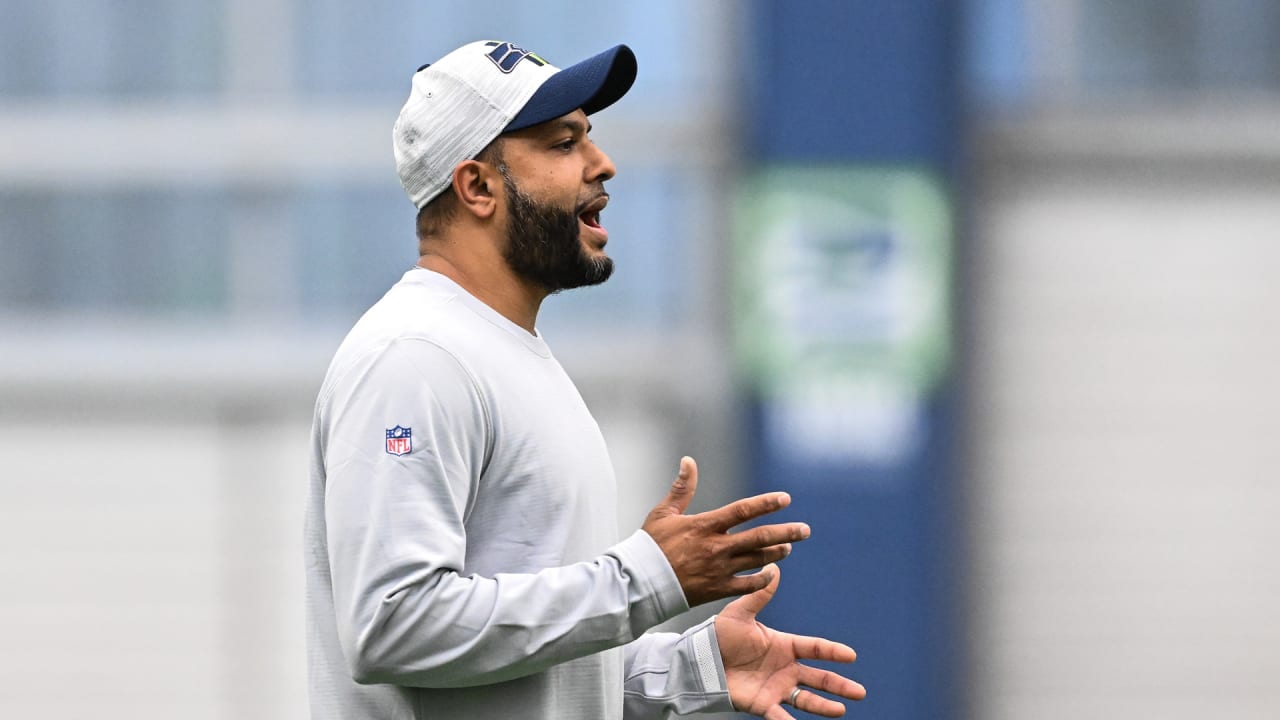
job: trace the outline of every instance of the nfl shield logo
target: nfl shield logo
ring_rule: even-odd
[[[411,428],[400,426],[398,425],[393,428],[386,429],[386,452],[390,454],[399,456],[410,453],[412,449],[411,434]]]

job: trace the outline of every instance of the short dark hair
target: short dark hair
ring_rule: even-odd
[[[456,198],[450,186],[419,210],[416,221],[416,231],[420,242],[425,241],[431,236],[439,234],[453,218],[456,211]],[[503,160],[501,148],[502,136],[494,140],[473,158],[478,161],[501,166]]]

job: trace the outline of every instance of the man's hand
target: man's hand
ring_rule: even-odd
[[[736,709],[772,720],[795,720],[782,706],[788,703],[806,712],[827,717],[838,717],[844,714],[845,705],[817,694],[814,689],[852,700],[862,700],[867,692],[862,685],[836,673],[803,665],[800,660],[852,662],[857,656],[851,647],[825,639],[781,633],[759,623],[755,618],[772,598],[778,586],[780,572],[775,564],[757,573],[769,577],[767,586],[752,594],[733,601],[715,618],[715,629],[726,674],[731,701]]]
[[[765,587],[769,579],[763,572],[744,576],[737,575],[782,559],[790,553],[790,543],[808,538],[810,530],[803,522],[767,525],[732,534],[727,531],[741,524],[786,507],[791,501],[786,493],[769,493],[739,500],[714,510],[694,515],[684,515],[696,491],[698,477],[696,465],[692,458],[683,457],[678,475],[665,499],[649,513],[643,528],[657,543],[667,558],[677,577],[691,607],[722,598],[756,592]]]

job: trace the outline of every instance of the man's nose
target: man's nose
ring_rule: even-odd
[[[611,159],[606,153],[593,143],[591,146],[594,152],[595,156],[592,163],[588,166],[588,182],[601,182],[613,178],[616,174],[616,167]]]

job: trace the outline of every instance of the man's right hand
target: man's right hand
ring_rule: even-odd
[[[726,597],[748,594],[765,588],[773,577],[771,572],[762,572],[744,576],[739,574],[780,560],[790,553],[791,543],[809,538],[810,528],[804,523],[787,523],[761,526],[730,535],[729,529],[789,506],[790,496],[781,492],[768,493],[740,500],[707,512],[693,515],[684,515],[696,491],[698,477],[696,464],[691,457],[683,457],[678,475],[666,497],[651,511],[642,527],[659,545],[676,574],[690,607]]]

